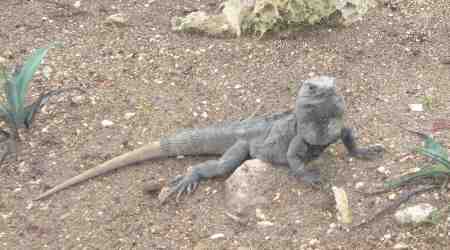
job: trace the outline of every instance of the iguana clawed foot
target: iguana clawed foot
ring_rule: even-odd
[[[385,151],[384,147],[382,145],[376,144],[377,145],[372,145],[367,147],[361,148],[356,149],[354,153],[353,151],[351,154],[351,156],[364,160],[374,160],[382,158],[383,154]]]
[[[180,175],[171,180],[169,184],[170,187],[168,192],[160,202],[161,204],[165,203],[168,198],[175,194],[176,194],[176,202],[178,202],[180,198],[184,193],[189,194],[193,193],[196,189],[198,186],[200,181],[200,177],[194,173],[184,175]]]

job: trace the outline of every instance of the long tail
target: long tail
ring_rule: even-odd
[[[89,179],[106,173],[119,168],[135,163],[147,160],[165,157],[168,157],[162,151],[159,142],[155,142],[150,144],[116,157],[98,166],[88,170],[63,182],[48,190],[33,200],[39,200],[47,197],[55,193],[74,185],[82,182]]]

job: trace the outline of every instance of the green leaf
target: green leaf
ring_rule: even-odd
[[[19,102],[17,89],[13,81],[9,80],[8,79],[5,83],[4,87],[5,89],[6,97],[8,104],[8,110],[10,110],[12,112],[18,112],[19,108]]]
[[[434,138],[428,137],[425,141],[425,149],[429,150],[428,151],[445,159],[448,159],[448,153],[446,149],[441,145],[437,142],[432,139]]]
[[[450,169],[450,163],[448,159],[448,151],[437,142],[430,137],[428,137],[425,141],[425,147],[423,148],[418,149],[418,152],[442,164],[448,168]]]
[[[388,181],[385,183],[385,187],[389,189],[391,189],[399,187],[415,179],[419,178],[432,177],[436,177],[444,175],[450,175],[450,169],[449,169],[445,166],[441,164],[437,164],[428,168],[422,169],[415,173],[410,174],[403,176],[402,175],[399,179]]]
[[[15,75],[12,81],[15,86],[15,91],[9,89],[8,95],[11,94],[17,95],[17,100],[13,99],[14,103],[14,110],[18,111],[24,107],[24,103],[26,94],[31,80],[38,67],[41,63],[49,48],[40,48],[35,51],[31,57],[27,59],[27,60],[17,75]]]

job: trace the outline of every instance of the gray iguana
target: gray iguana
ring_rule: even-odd
[[[183,176],[178,176],[171,181],[169,195],[177,194],[177,199],[184,193],[190,193],[194,191],[201,180],[216,177],[229,175],[246,160],[250,158],[255,158],[275,164],[288,165],[290,169],[290,173],[309,183],[316,183],[320,178],[318,170],[305,171],[305,164],[316,158],[330,145],[341,139],[351,156],[360,158],[373,159],[382,155],[383,148],[378,145],[361,148],[357,147],[352,130],[344,126],[344,99],[336,93],[335,78],[322,76],[305,81],[299,90],[294,111],[273,114],[267,116],[251,118],[243,121],[237,121],[204,128],[187,130],[142,147],[114,158],[98,166],[88,170],[48,190],[35,199],[38,200],[76,184],[111,171],[115,169],[146,160],[173,157],[181,155],[189,156],[204,155],[221,155],[220,159],[207,161],[194,166]]]

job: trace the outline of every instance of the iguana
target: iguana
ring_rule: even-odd
[[[298,93],[294,110],[245,120],[226,123],[204,128],[187,130],[142,147],[114,158],[98,166],[88,170],[50,189],[35,199],[41,199],[73,185],[122,167],[139,162],[152,159],[171,157],[182,155],[188,156],[205,155],[221,155],[220,159],[207,161],[194,166],[183,176],[178,176],[171,181],[169,195],[177,194],[177,200],[184,193],[190,193],[194,191],[202,179],[230,175],[245,159],[256,158],[275,164],[290,166],[290,174],[310,183],[316,183],[320,178],[318,170],[305,171],[305,164],[316,158],[330,145],[341,139],[350,154],[355,157],[370,159],[376,158],[382,154],[383,148],[378,145],[370,146],[366,148],[358,148],[351,129],[344,126],[344,99],[336,93],[335,78],[326,76],[321,76],[304,81]]]

